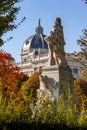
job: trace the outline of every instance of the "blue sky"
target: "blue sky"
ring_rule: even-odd
[[[79,51],[80,49],[76,42],[78,38],[82,35],[82,30],[85,28],[87,28],[87,5],[83,2],[80,0],[25,0],[22,2],[20,2],[19,6],[21,6],[21,9],[18,15],[17,16],[17,23],[20,22],[21,18],[25,15],[26,19],[17,30],[12,31],[5,34],[4,36],[4,40],[8,39],[11,36],[13,36],[13,39],[6,43],[1,47],[0,48],[9,53],[15,58],[16,62],[20,62],[21,58],[20,53],[21,55],[21,49],[24,41],[30,36],[34,34],[35,34],[35,28],[37,27],[38,23],[38,19],[41,18],[41,24],[44,29],[44,33],[45,35],[49,35],[50,32],[53,25],[54,20],[56,17],[60,17],[62,21],[63,28],[65,41],[66,43],[65,47],[65,51],[71,53],[75,51]]]

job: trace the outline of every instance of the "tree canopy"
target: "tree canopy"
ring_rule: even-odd
[[[17,17],[18,12],[20,9],[20,7],[17,7],[14,5],[22,0],[0,0],[0,45],[1,47],[4,43],[3,39],[2,38],[3,34],[9,31],[17,28],[17,24],[15,22],[16,18],[17,19],[16,15]]]

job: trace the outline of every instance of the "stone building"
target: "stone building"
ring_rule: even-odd
[[[43,32],[43,28],[40,23],[40,19],[39,18],[38,24],[37,28],[36,26],[35,34],[27,38],[23,44],[21,51],[21,62],[16,64],[19,66],[21,71],[30,76],[31,75],[37,70],[40,68],[44,69],[43,68],[43,67],[48,65],[49,55],[47,43],[44,40],[44,39],[46,36]],[[82,76],[82,72],[86,67],[87,69],[87,61],[86,61],[83,59],[79,60],[78,58],[80,57],[76,56],[75,55],[75,54],[66,53],[65,56],[66,59],[72,71],[72,73],[75,79],[76,78],[81,78]]]

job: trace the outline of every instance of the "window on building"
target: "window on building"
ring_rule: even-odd
[[[72,72],[73,70],[73,73],[78,73],[78,69],[77,68],[73,68]]]

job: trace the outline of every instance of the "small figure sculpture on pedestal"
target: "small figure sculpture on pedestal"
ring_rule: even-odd
[[[49,56],[50,63],[48,64],[53,65],[57,64],[56,63],[60,65],[68,64],[67,63],[65,57],[64,47],[65,43],[63,33],[63,27],[61,25],[61,20],[59,17],[55,19],[53,29],[52,27],[52,31],[51,31],[49,36],[47,37],[45,37],[45,41],[47,42],[49,50],[49,52],[50,58]]]

